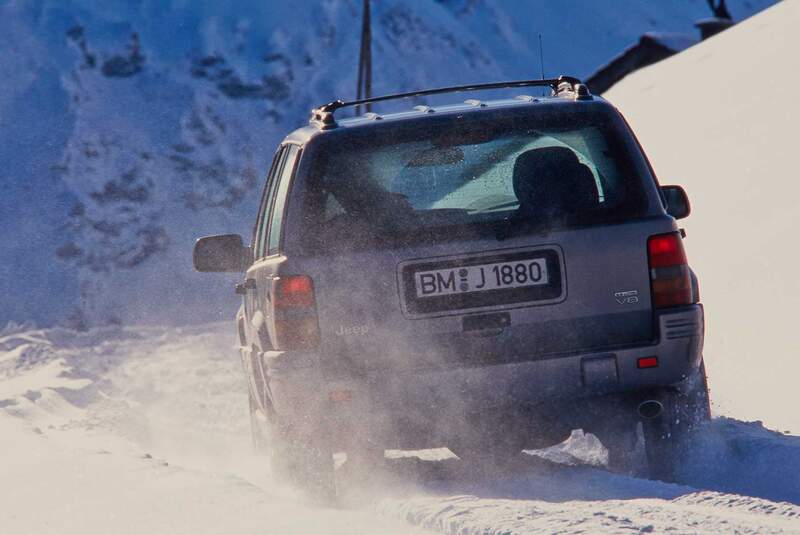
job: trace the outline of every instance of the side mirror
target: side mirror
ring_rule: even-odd
[[[244,272],[252,261],[250,248],[244,246],[241,236],[230,234],[204,237],[198,239],[195,244],[193,252],[193,260],[194,268],[200,272]]]
[[[691,206],[687,194],[681,186],[674,185],[660,186],[661,192],[666,203],[666,209],[667,213],[676,219],[681,219],[687,217],[691,211]]]

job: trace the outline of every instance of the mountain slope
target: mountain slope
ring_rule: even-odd
[[[800,121],[800,106],[790,93],[800,82],[798,70],[786,66],[795,65],[800,42],[796,30],[800,22],[800,1],[786,1],[679,55],[629,76],[605,95],[626,115],[651,159],[661,182],[684,184],[693,203],[693,214],[686,222],[688,256],[700,279],[701,296],[707,305],[706,353],[713,396],[722,411],[746,418],[762,418],[781,429],[800,431],[800,417],[796,411],[800,348],[795,318],[800,302],[800,280],[797,276],[797,201],[800,191],[796,168],[796,129]]]

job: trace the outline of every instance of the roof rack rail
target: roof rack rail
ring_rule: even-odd
[[[521,87],[551,87],[554,96],[566,93],[573,93],[575,99],[584,100],[592,98],[587,86],[577,78],[569,76],[562,75],[557,78],[549,79],[511,81],[447,87],[415,91],[411,92],[386,95],[350,101],[337,100],[312,109],[309,123],[323,130],[337,127],[333,113],[341,108],[399,99],[448,93]]]

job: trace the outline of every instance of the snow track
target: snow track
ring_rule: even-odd
[[[383,510],[397,514],[416,524],[437,529],[449,534],[475,535],[541,532],[546,533],[643,533],[735,531],[739,533],[783,533],[800,530],[800,509],[794,506],[712,493],[693,493],[674,500],[639,499],[622,501],[610,500],[552,503],[531,500],[483,499],[472,496],[457,496],[445,498],[415,498],[384,503]]]
[[[800,533],[800,438],[765,430],[760,424],[717,418],[704,435],[682,487],[612,474],[576,460],[602,458],[602,449],[591,436],[574,435],[571,443],[550,455],[566,465],[529,455],[507,472],[483,478],[455,457],[434,461],[437,451],[420,457],[393,455],[382,471],[357,482],[345,480],[347,491],[342,510],[312,507],[295,491],[272,482],[261,460],[250,455],[245,389],[229,323],[186,329],[156,328],[117,328],[78,333],[62,329],[9,331],[0,336],[0,427],[3,455],[0,465],[0,524],[7,533],[285,533],[401,533],[430,530],[448,533],[585,533],[677,532]]]

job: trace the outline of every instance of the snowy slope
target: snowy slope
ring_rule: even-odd
[[[578,434],[557,453],[559,465],[531,456],[508,471],[482,477],[460,460],[422,451],[421,459],[396,452],[383,469],[359,480],[340,473],[345,507],[338,510],[310,505],[294,490],[274,483],[263,460],[250,454],[246,391],[228,323],[188,328],[107,328],[81,333],[60,329],[38,330],[22,329],[0,335],[0,524],[2,533],[80,535],[107,533],[201,534],[210,533],[415,533],[419,529],[464,534],[676,532],[681,533],[800,533],[800,438],[769,432],[759,425],[723,419],[714,421],[691,456],[697,461],[686,469],[684,485],[663,484],[610,473],[578,461],[602,459],[604,449],[592,436]]]
[[[339,97],[352,97],[357,59],[360,6],[359,0],[284,2],[245,0],[236,3],[156,0],[104,3],[82,0],[37,0],[0,3],[0,231],[0,326],[10,319],[55,323],[71,314],[71,323],[179,322],[230,317],[236,302],[229,289],[235,277],[192,274],[188,257],[195,236],[232,230],[247,233],[255,206],[256,191],[277,142],[285,133],[305,121],[310,106]],[[528,78],[540,74],[538,35],[543,35],[546,72],[586,75],[649,31],[692,33],[692,22],[709,14],[705,1],[587,0],[568,2],[453,0],[407,2],[387,0],[374,5],[375,92],[509,78]],[[735,18],[742,19],[772,4],[774,0],[734,0],[728,3]]]
[[[800,82],[798,66],[800,2],[793,0],[782,3],[688,51],[630,76],[605,95],[627,116],[652,161],[661,182],[684,184],[693,203],[693,215],[686,221],[688,257],[700,278],[702,299],[707,305],[706,353],[713,397],[720,412],[748,419],[763,419],[772,427],[800,432],[797,379],[800,374],[800,339],[797,335],[796,317],[800,304],[797,242],[799,179],[797,168],[797,126],[800,122],[800,105],[791,92]]]

